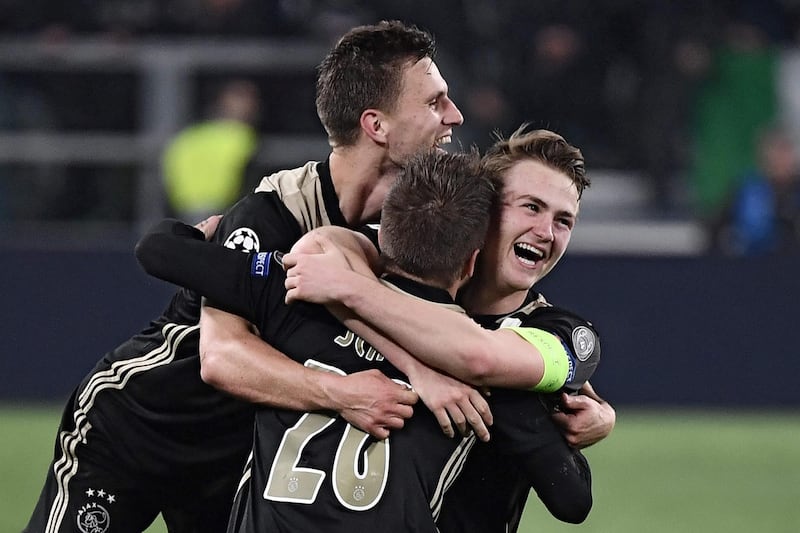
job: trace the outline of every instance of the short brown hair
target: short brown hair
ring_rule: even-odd
[[[483,246],[489,222],[489,217],[494,197],[494,184],[482,170],[479,154],[475,151],[455,154],[433,151],[416,155],[410,160],[386,196],[381,217],[382,251],[388,265],[394,265],[407,274],[448,285],[457,280],[464,265],[474,250]]]
[[[509,138],[505,139],[498,135],[495,144],[489,148],[483,158],[483,164],[488,171],[496,176],[501,176],[517,162],[528,159],[538,161],[554,169],[563,173],[571,179],[575,185],[580,199],[584,190],[590,186],[591,181],[586,173],[583,155],[579,149],[571,145],[560,135],[551,131],[542,129],[526,131],[528,124],[523,124]]]
[[[402,90],[404,67],[412,65],[426,57],[434,58],[435,42],[430,34],[413,26],[408,26],[398,21],[383,21],[377,24],[361,26],[352,29],[342,37],[318,67],[316,106],[318,115],[327,132],[331,145],[353,145],[358,138],[360,130],[360,116],[364,110],[372,108],[388,112],[393,111]]]

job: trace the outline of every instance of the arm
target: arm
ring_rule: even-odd
[[[354,425],[378,438],[386,438],[389,429],[402,427],[404,418],[411,416],[417,395],[375,371],[355,373],[344,377],[324,374],[304,367],[268,345],[254,333],[248,321],[218,309],[204,306],[201,316],[201,371],[203,379],[213,386],[250,402],[298,410],[334,410]],[[227,308],[251,318],[249,271],[254,254],[247,255],[203,240],[213,229],[208,221],[197,225],[204,228],[206,234],[178,221],[164,221],[143,237],[136,247],[136,255],[145,270],[161,278],[195,290],[225,304]]]
[[[583,522],[590,512],[593,502],[591,486],[591,471],[587,460],[579,451],[571,448],[562,441],[528,454],[522,466],[529,476],[531,486],[550,513],[559,520],[570,523],[578,524]]]
[[[211,217],[193,227],[173,219],[166,219],[158,223],[145,234],[135,246],[135,255],[142,268],[150,275],[177,285],[191,289],[224,305],[226,309],[252,320],[252,309],[247,305],[250,293],[247,276],[253,255],[240,253],[205,241],[213,234],[220,217]]]
[[[615,409],[607,402],[597,395],[590,383],[586,382],[577,395],[562,394],[562,411],[553,415],[554,420],[561,428],[568,443],[578,449],[590,446],[607,437],[615,427],[616,415]]]
[[[473,387],[430,368],[404,350],[392,341],[373,329],[345,308],[330,309],[332,313],[352,331],[368,342],[407,376],[414,389],[437,420],[444,434],[450,437],[455,436],[454,424],[461,435],[466,435],[470,427],[481,441],[488,441],[490,437],[488,428],[492,423],[492,415],[487,402],[483,395]]]
[[[390,429],[402,428],[404,419],[411,416],[418,395],[389,379],[377,370],[372,370],[341,376],[307,368],[290,359],[253,334],[247,321],[213,307],[203,306],[200,324],[201,338],[200,342],[201,372],[204,382],[250,402],[302,411],[331,410],[338,412],[349,422],[379,439],[387,437]]]
[[[585,520],[592,506],[591,474],[588,462],[581,452],[569,446],[552,418],[542,395],[528,391],[505,389],[497,389],[491,397],[491,404],[496,417],[493,431],[496,437],[487,452],[477,454],[477,468],[480,473],[497,470],[502,478],[490,473],[485,474],[493,483],[506,482],[513,487],[518,487],[513,491],[524,499],[530,488],[534,489],[542,502],[555,518],[570,523],[579,523]]]
[[[457,380],[432,369],[414,357],[388,338],[367,324],[349,310],[338,304],[327,305],[329,311],[352,331],[368,342],[402,372],[406,375],[425,404],[436,418],[445,434],[451,437],[455,435],[453,423],[461,434],[466,434],[468,424],[482,441],[490,440],[487,426],[492,424],[491,412],[485,398],[476,389]],[[380,262],[373,244],[361,234],[342,228],[329,226],[316,229],[306,235],[292,247],[292,253],[318,254],[327,251],[334,253],[344,266],[369,275],[380,269]]]
[[[375,277],[346,268],[331,260],[332,254],[293,254],[284,257],[284,264],[287,269],[287,301],[304,300],[319,303],[339,302],[427,364],[466,382],[479,386],[502,386],[520,388],[532,388],[540,383],[544,374],[544,363],[540,350],[511,330],[490,331],[483,328],[466,316],[420,300],[409,298],[383,285]]]

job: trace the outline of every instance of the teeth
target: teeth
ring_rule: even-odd
[[[522,262],[531,266],[535,265],[536,261],[543,259],[544,253],[531,245],[526,243],[516,243],[514,246],[516,255]]]
[[[517,243],[515,246],[534,254],[540,258],[544,255],[542,251],[536,248],[529,244],[525,243]]]
[[[449,135],[439,138],[436,142],[436,144],[439,145],[445,144],[449,144],[452,140],[450,135]]]

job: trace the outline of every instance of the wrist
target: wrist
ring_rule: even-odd
[[[378,280],[359,273],[349,269],[341,278],[341,283],[337,283],[332,292],[336,293],[333,298],[360,316],[369,315],[369,310],[363,310],[364,302],[370,302],[364,299],[364,295],[374,295],[374,291],[379,290],[382,286]]]
[[[326,410],[340,412],[342,408],[342,404],[339,400],[340,396],[339,389],[341,385],[341,376],[330,372],[311,369],[305,369],[307,389],[305,390],[309,391],[307,410]]]

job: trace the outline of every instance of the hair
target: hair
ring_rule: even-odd
[[[561,136],[551,131],[542,129],[526,131],[528,124],[522,124],[507,140],[497,134],[497,140],[493,146],[489,148],[483,158],[483,164],[487,172],[497,176],[501,176],[514,165],[520,161],[531,159],[542,163],[553,169],[563,173],[572,180],[578,192],[578,200],[582,195],[584,190],[590,186],[591,181],[586,173],[583,155],[579,149],[571,145]]]
[[[467,153],[450,154],[438,151],[422,153],[412,157],[386,196],[381,217],[382,251],[387,266],[393,266],[405,273],[448,287],[462,275],[464,266],[473,252],[483,246],[495,193],[495,183],[482,169],[478,152],[474,150]]]
[[[413,26],[408,26],[398,21],[382,21],[378,24],[361,26],[352,29],[342,37],[317,68],[316,103],[317,112],[332,145],[354,145],[360,134],[360,118],[363,111],[371,108],[392,112],[401,93],[405,68],[427,57],[433,58],[435,54],[435,42],[430,34]]]

